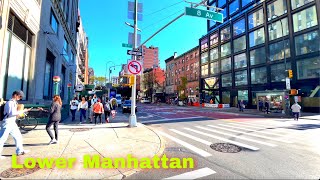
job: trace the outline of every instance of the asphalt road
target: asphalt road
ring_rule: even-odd
[[[194,159],[196,166],[192,169],[157,169],[143,170],[131,176],[126,179],[161,179],[165,178],[214,179],[310,179],[320,179],[320,143],[319,139],[320,133],[320,121],[314,120],[302,120],[298,122],[287,119],[267,119],[259,116],[235,113],[231,113],[213,112],[207,109],[179,107],[175,106],[163,106],[139,104],[137,116],[139,122],[143,123],[152,128],[160,134],[165,141],[166,147],[164,153],[169,157],[185,158],[190,157]],[[241,151],[236,153],[225,153],[214,150],[209,146],[217,143],[229,143],[241,148]],[[129,114],[123,114],[119,111],[117,115],[117,121],[128,121]]]

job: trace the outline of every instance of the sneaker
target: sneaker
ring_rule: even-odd
[[[55,141],[51,144],[58,144],[58,140],[53,140]]]
[[[47,144],[51,145],[49,144],[55,144],[56,142],[56,140],[54,139],[52,140]]]
[[[24,155],[30,152],[30,150],[25,150],[17,154],[17,156]]]

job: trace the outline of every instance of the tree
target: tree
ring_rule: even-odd
[[[143,80],[142,82],[146,90],[145,95],[146,93],[147,97],[151,97],[152,98],[153,91],[156,86],[159,86],[159,82],[158,81],[154,75],[153,70],[149,71],[145,71],[144,73]]]
[[[106,80],[106,78],[102,76],[91,76],[90,78],[90,82],[93,82],[94,86],[95,84],[95,89],[97,90],[101,90],[104,89]]]
[[[179,98],[181,100],[185,100],[187,98],[185,94],[186,92],[186,88],[188,81],[187,83],[187,78],[185,77],[181,77],[181,85],[178,86]]]

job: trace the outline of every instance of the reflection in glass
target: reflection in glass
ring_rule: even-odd
[[[245,32],[245,19],[242,19],[238,21],[233,24],[233,36],[236,36],[241,34]]]
[[[207,76],[208,74],[208,65],[203,65],[201,68],[201,76]]]
[[[318,78],[320,82],[320,78],[320,57],[314,57],[312,58],[306,59],[297,61],[297,71],[298,79],[305,79]]]
[[[201,64],[207,63],[209,59],[208,58],[208,52],[205,52],[201,54]]]
[[[219,63],[220,62],[216,61],[212,63],[211,64],[211,72],[209,73],[213,74],[216,74],[220,72],[219,69]]]
[[[210,50],[210,61],[212,61],[218,59],[218,48],[214,48]]]
[[[284,18],[280,20],[275,22],[275,23],[270,24],[268,27],[269,35],[269,39],[270,41],[281,37],[283,36],[282,33],[283,32],[285,36],[289,34],[288,22],[287,18]],[[282,26],[281,24],[282,21]]]
[[[251,65],[255,65],[259,64],[264,63],[266,62],[266,58],[265,47],[263,47],[250,51],[250,63]]]
[[[247,67],[247,60],[246,55],[247,54],[244,53],[234,56],[234,69],[242,68]]]
[[[264,23],[264,18],[263,9],[259,9],[259,10],[253,13],[248,16],[249,29],[251,29],[260,25]]]
[[[266,67],[263,67],[259,68],[251,69],[251,83],[254,84],[260,84],[267,83],[267,71]]]
[[[257,46],[255,45],[263,44],[265,41],[265,36],[264,29],[263,27],[259,29],[254,31],[249,34],[249,41],[250,47]]]
[[[223,57],[231,54],[231,50],[230,43],[229,41],[228,43],[221,45],[221,57]]]
[[[235,86],[247,85],[247,70],[243,70],[245,71],[241,71],[235,72]]]
[[[292,10],[293,10],[302,6],[306,4],[315,1],[313,0],[291,0]]]
[[[311,7],[297,13],[293,14],[293,20],[294,32],[297,32],[314,26],[318,25],[317,14],[315,5]]]
[[[238,52],[242,50],[246,49],[246,36],[241,36],[243,37],[238,38],[233,41],[234,45],[234,53]]]
[[[314,52],[319,51],[320,51],[320,45],[319,41],[320,41],[319,35],[317,30],[304,34],[300,35],[296,37],[295,38],[295,47],[296,55],[300,55]]]
[[[250,3],[251,2],[255,1],[253,0],[242,0],[242,7],[243,7]]]
[[[268,21],[274,18],[276,18],[276,16],[280,16],[286,13],[287,13],[287,5],[286,0],[278,0],[272,3],[268,4],[267,9]]]
[[[227,0],[218,0],[218,7],[223,7],[221,6],[225,5]]]
[[[230,58],[222,59],[221,62],[221,72],[227,71],[231,70],[231,58],[229,57]]]
[[[221,37],[220,40],[221,38],[221,43],[222,43],[230,39],[230,27],[229,26],[221,30],[220,35],[221,33]]]
[[[216,45],[218,42],[218,33],[217,32],[215,33],[211,35],[210,36],[210,46]]]
[[[234,2],[230,3],[229,8],[229,14],[231,15],[237,11],[238,9],[239,11],[239,0],[235,0]]]
[[[225,74],[221,76],[222,86],[223,87],[228,87],[232,86],[232,77],[230,72],[229,74]]]
[[[284,63],[279,64],[273,65],[271,67],[271,82],[276,82],[285,81],[285,79],[287,76],[287,71],[286,73]],[[291,69],[291,64],[287,62],[286,69]]]
[[[276,43],[270,44],[269,48],[270,54],[270,60],[273,61],[277,60],[284,59],[284,51],[285,53],[286,58],[290,57],[290,48],[289,41],[288,39],[283,42],[284,41],[280,41]],[[284,48],[284,44],[285,46],[285,51]]]

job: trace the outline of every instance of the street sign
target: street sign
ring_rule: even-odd
[[[142,52],[130,50],[127,50],[127,54],[129,55],[142,56]]]
[[[286,77],[286,89],[289,90],[291,89],[290,82],[290,78]]]
[[[185,15],[200,17],[216,21],[217,22],[223,23],[223,14],[221,13],[219,13],[211,11],[204,10],[198,9],[187,7],[185,9]]]
[[[129,73],[133,74],[134,75],[139,74],[141,72],[142,68],[141,64],[137,61],[133,60],[134,61],[130,61],[128,64],[128,69]]]
[[[122,43],[122,47],[125,47],[132,48],[132,44],[128,44]]]

